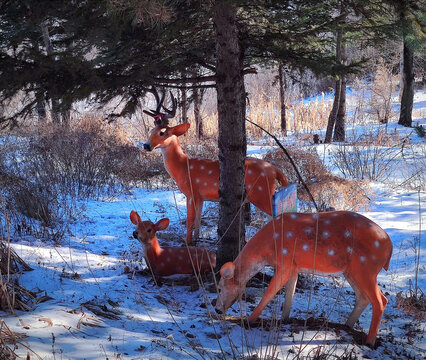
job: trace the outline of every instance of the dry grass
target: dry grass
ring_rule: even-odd
[[[296,148],[287,149],[296,164],[301,175],[311,192],[320,210],[325,210],[329,209],[358,211],[362,209],[368,209],[372,198],[372,192],[367,181],[351,180],[346,179],[335,176],[327,169],[315,151],[306,151]],[[297,175],[289,160],[281,150],[275,150],[270,152],[265,156],[265,160],[272,163],[284,171],[290,183],[299,182]],[[313,211],[313,206],[304,187],[298,184],[298,199],[301,200],[300,207],[300,211]]]

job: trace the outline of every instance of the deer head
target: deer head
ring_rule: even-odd
[[[169,225],[169,218],[164,218],[160,220],[155,224],[150,221],[142,221],[140,217],[137,212],[131,210],[130,219],[133,224],[137,226],[137,229],[133,233],[133,237],[139,241],[144,247],[148,246],[148,247],[152,245],[152,243],[156,237],[156,232],[166,229]]]

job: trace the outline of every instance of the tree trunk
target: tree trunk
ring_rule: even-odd
[[[47,22],[45,20],[41,25],[41,27],[42,35],[46,50],[46,53],[50,56],[54,55],[53,54],[53,49],[50,38],[48,28]],[[60,124],[59,103],[58,99],[52,97],[51,102],[52,107],[51,110],[51,118],[53,123]]]
[[[413,52],[404,39],[403,54],[403,71],[401,75],[402,77],[403,88],[401,100],[401,104],[400,115],[399,119],[398,124],[408,127],[412,127],[412,113],[414,94],[414,73],[413,69],[414,65],[414,59]]]
[[[186,123],[188,122],[188,118],[187,113],[188,105],[186,89],[181,89],[181,123]]]
[[[336,122],[337,112],[338,112],[341,93],[341,88],[342,82],[341,78],[336,81],[335,87],[333,103],[332,109],[328,120],[325,138],[324,143],[331,143],[334,127]]]
[[[279,97],[280,101],[281,119],[281,129],[283,136],[287,135],[286,111],[285,98],[285,74],[283,70],[283,66],[281,62],[278,67],[279,77]]]
[[[241,208],[244,201],[244,161],[246,153],[245,132],[245,104],[244,81],[242,72],[241,51],[238,36],[238,31],[236,19],[236,8],[230,1],[216,0],[213,7],[213,19],[216,38],[216,54],[217,62],[216,66],[217,86],[218,118],[219,135],[218,140],[220,171],[218,236],[220,240],[217,263],[218,268],[226,262],[234,260],[239,251],[240,243],[244,243],[244,222],[241,218],[242,214]]]
[[[337,113],[335,119],[335,125],[334,132],[333,141],[340,142],[345,141],[345,125],[346,103],[346,82],[344,78],[342,78],[340,88],[340,100],[339,98]]]
[[[202,139],[204,136],[202,118],[201,114],[202,94],[202,90],[197,90],[199,89],[194,88],[193,92],[194,106],[194,117],[196,125],[196,135],[198,139]]]
[[[37,104],[37,109],[38,119],[41,123],[42,122],[46,121],[46,112],[45,105],[43,101],[38,101]]]
[[[346,83],[342,76],[339,77],[336,82],[335,91],[332,110],[329,116],[324,143],[330,143],[333,135],[333,129],[335,133],[333,139],[336,141],[343,141],[345,137],[345,121],[344,123],[345,111]],[[336,43],[336,62],[343,63],[345,56],[345,46],[343,43],[343,26],[340,26],[337,32]],[[340,14],[343,14],[345,10],[344,3],[342,0]],[[346,19],[342,18],[340,22],[344,23]],[[337,130],[339,134],[335,134]],[[338,140],[336,139],[343,139],[343,140]]]

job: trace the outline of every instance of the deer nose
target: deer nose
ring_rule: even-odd
[[[149,151],[151,151],[152,150],[150,144],[149,143],[145,143],[143,144],[144,150]]]
[[[138,239],[138,235],[137,231],[134,231],[133,233],[133,237],[136,239]]]

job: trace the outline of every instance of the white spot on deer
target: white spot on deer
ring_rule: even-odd
[[[275,232],[273,236],[274,239],[275,237],[275,239],[279,237],[279,233]]]
[[[306,234],[311,234],[312,233],[312,229],[311,228],[307,228],[304,230]]]
[[[312,218],[313,216],[313,219],[317,219],[318,218],[318,214],[313,214]]]
[[[253,188],[251,187],[253,186],[249,184],[247,187],[249,189]]]
[[[309,247],[306,243],[305,246],[304,244],[302,248],[305,252],[306,251],[310,248]]]
[[[339,215],[338,213],[333,213],[332,216],[335,217]]]
[[[265,172],[261,172],[261,176],[264,177],[265,177]]]
[[[213,184],[216,188],[218,186],[217,182],[216,182]]]
[[[193,170],[194,168],[193,164],[192,166],[191,164],[189,167],[190,170]]]
[[[293,237],[293,233],[290,231],[286,233],[286,237],[289,238]]]
[[[204,164],[203,166],[202,164],[200,167],[201,170],[204,170],[205,168]]]
[[[171,262],[171,258],[169,257],[167,257],[166,260],[166,262],[170,263]]]
[[[328,252],[329,255],[332,256],[336,253],[335,252],[333,249],[329,249]]]
[[[257,160],[253,160],[252,163],[255,164],[257,163]]]
[[[326,232],[322,232],[324,233],[322,234],[324,238],[328,238],[329,236],[329,232],[325,231]]]
[[[209,170],[208,173],[210,175],[214,172],[211,170]]]
[[[263,190],[262,186],[258,186],[258,190],[261,191]]]
[[[284,248],[283,247],[282,252],[283,255],[287,255],[288,254],[288,250]]]
[[[345,237],[348,238],[351,236],[351,232],[348,230],[346,230],[344,234]]]
[[[353,253],[353,251],[352,247],[347,247],[347,252],[351,254]]]
[[[252,170],[250,168],[247,172],[248,174],[252,174]]]
[[[360,260],[361,262],[365,262],[366,261],[366,257],[364,256],[360,256]]]
[[[332,222],[330,220],[326,220],[324,223],[328,225]]]
[[[183,258],[180,254],[178,257],[178,260],[183,260]]]
[[[379,241],[376,240],[374,243],[375,247],[378,248],[380,247],[380,245]]]
[[[198,179],[195,179],[195,182],[198,183],[200,182],[200,179],[196,178]]]
[[[296,214],[292,214],[289,216],[293,219],[296,219],[297,217],[297,215]]]

